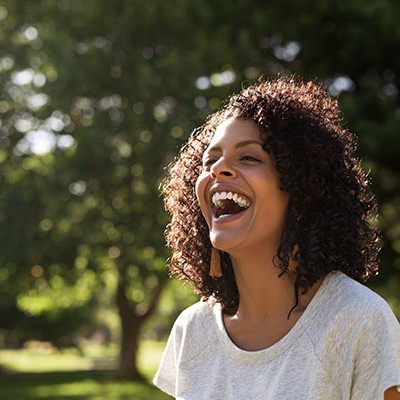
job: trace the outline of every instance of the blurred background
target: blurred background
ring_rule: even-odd
[[[153,376],[168,332],[179,311],[197,300],[190,288],[168,278],[166,263],[169,254],[162,235],[167,221],[158,188],[166,167],[190,133],[231,93],[261,76],[292,73],[323,82],[333,96],[338,96],[345,125],[359,135],[358,155],[362,157],[380,203],[380,224],[384,235],[380,274],[368,284],[385,298],[400,318],[400,27],[400,3],[396,0],[310,0],[218,0],[84,0],[0,0],[0,395],[2,399],[169,399],[146,383]]]

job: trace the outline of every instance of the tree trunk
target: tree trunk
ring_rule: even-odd
[[[144,380],[143,376],[138,369],[137,364],[139,341],[141,329],[145,321],[151,316],[155,309],[164,286],[164,282],[161,282],[154,293],[147,310],[144,314],[138,315],[135,309],[130,303],[126,293],[126,287],[122,278],[118,286],[117,293],[117,304],[121,325],[121,336],[120,351],[118,367],[118,373],[123,377],[135,380]]]

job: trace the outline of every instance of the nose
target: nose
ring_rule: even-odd
[[[225,160],[221,158],[213,164],[210,169],[210,176],[212,179],[216,179],[222,177],[235,177],[236,173],[235,169],[231,166],[230,167],[229,163]]]

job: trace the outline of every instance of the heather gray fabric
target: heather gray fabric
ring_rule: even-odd
[[[154,379],[154,384],[179,400],[351,400],[383,400],[384,391],[391,386],[400,385],[400,326],[393,313],[385,301],[372,291],[341,273],[336,272],[328,275],[310,304],[290,332],[272,347],[259,351],[243,351],[233,344],[224,328],[220,305],[200,302],[183,311],[176,321],[167,344],[159,369]]]

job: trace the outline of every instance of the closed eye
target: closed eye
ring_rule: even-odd
[[[217,160],[218,159],[212,158],[208,158],[204,160],[203,161],[203,165],[202,163],[203,168],[211,167]]]
[[[245,155],[240,158],[241,161],[250,161],[259,162],[261,161],[257,158],[249,155]]]

